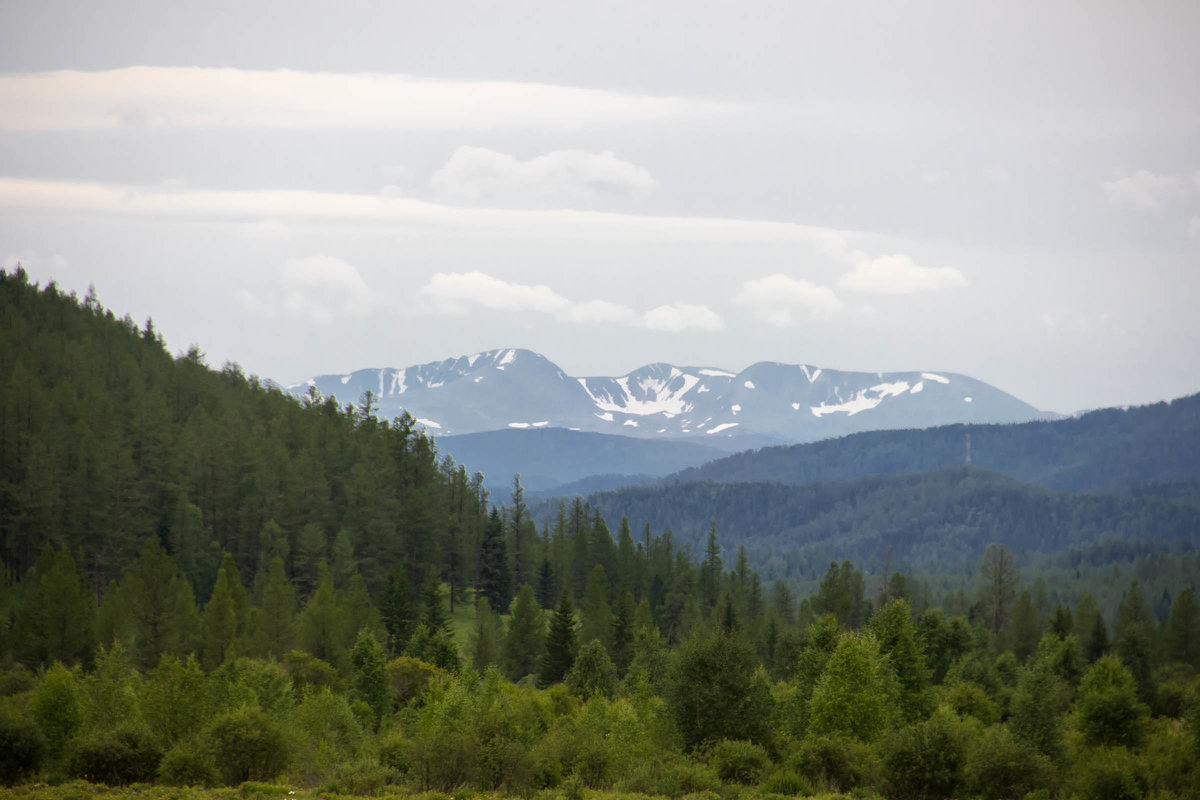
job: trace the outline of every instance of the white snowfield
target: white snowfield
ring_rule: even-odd
[[[813,415],[819,418],[827,414],[842,413],[852,416],[861,412],[875,408],[887,397],[898,396],[910,390],[910,384],[906,381],[898,381],[889,383],[883,383],[858,391],[852,399],[838,404],[831,405],[823,403],[818,406],[811,406],[810,410]]]

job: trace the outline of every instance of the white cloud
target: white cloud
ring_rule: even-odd
[[[723,319],[706,306],[678,303],[659,306],[647,312],[643,317],[643,324],[650,330],[675,333],[691,329],[707,331],[721,331],[724,327]]]
[[[611,197],[640,198],[652,192],[657,184],[646,169],[616,157],[611,151],[598,154],[575,150],[554,151],[522,162],[510,155],[479,147],[462,146],[458,148],[445,165],[432,175],[430,183],[439,196],[457,200],[480,201],[495,200],[540,203],[571,203]]]
[[[573,303],[544,284],[532,286],[507,282],[478,271],[467,273],[437,273],[417,293],[432,300],[438,312],[452,314],[465,314],[473,307],[499,311],[518,312],[528,311],[556,315],[570,313]]]
[[[371,292],[356,267],[339,258],[322,254],[318,254],[301,259],[291,259],[286,262],[281,273],[281,287],[283,291],[283,310],[295,316],[306,317],[323,324],[331,323],[338,314],[343,313],[354,316],[368,316],[374,304]]]
[[[1187,189],[1185,180],[1175,176],[1158,174],[1139,169],[1134,175],[1103,183],[1102,187],[1104,194],[1111,204],[1145,212],[1161,212],[1165,204],[1184,195]]]
[[[915,264],[909,256],[896,254],[861,260],[852,271],[843,275],[837,283],[840,288],[858,292],[885,294],[908,294],[965,286],[969,283],[959,270],[948,267],[925,267]]]
[[[665,305],[640,315],[628,307],[604,300],[572,301],[545,285],[530,285],[505,281],[479,271],[465,273],[436,273],[416,294],[429,301],[435,314],[464,315],[476,309],[514,313],[536,313],[548,315],[563,323],[588,325],[611,324],[673,332],[694,328],[706,330],[719,330],[724,326],[719,317],[706,307],[685,304]]]
[[[531,83],[433,80],[395,74],[302,72],[284,69],[270,71],[221,68],[135,66],[98,72],[60,71],[0,77],[0,131],[101,130],[121,128],[234,127],[437,130],[462,129],[483,130],[501,128],[566,129],[725,113],[738,108],[730,104]]]
[[[841,302],[830,288],[818,285],[803,279],[796,279],[783,274],[776,274],[757,279],[747,281],[733,299],[734,303],[749,307],[756,318],[779,327],[788,327],[794,325],[798,314],[810,319],[828,319],[842,308]]]

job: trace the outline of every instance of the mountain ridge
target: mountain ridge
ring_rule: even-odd
[[[540,353],[511,347],[401,368],[371,368],[338,375],[321,375],[279,388],[300,398],[314,389],[324,397],[335,396],[340,403],[355,402],[369,389],[381,416],[408,413],[436,435],[459,435],[506,429],[555,428],[656,439],[692,438],[735,451],[743,437],[753,437],[755,444],[815,441],[865,430],[924,427],[954,423],[1019,422],[1053,416],[977,379],[951,372],[849,372],[803,364],[761,361],[737,372],[711,367],[681,367],[662,362],[649,363],[621,376],[571,376]]]

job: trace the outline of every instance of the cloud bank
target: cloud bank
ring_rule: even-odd
[[[306,72],[283,69],[270,71],[223,68],[136,66],[93,72],[67,70],[0,77],[0,131],[107,130],[126,128],[234,128],[401,129],[406,130],[569,129],[728,113],[737,107],[730,104],[533,83],[433,80],[395,74]]]
[[[480,147],[461,146],[429,180],[438,196],[452,200],[481,201],[499,200],[544,204],[568,204],[612,197],[637,199],[649,195],[658,186],[650,173],[642,167],[617,158],[610,151],[598,154],[575,150],[556,151],[521,162],[511,155]]]
[[[733,299],[734,303],[748,307],[756,318],[778,327],[789,327],[797,323],[798,317],[808,320],[821,320],[830,318],[842,308],[842,303],[831,289],[803,279],[798,279],[782,274],[774,274],[763,278],[747,281]]]
[[[707,307],[687,304],[662,305],[641,315],[626,306],[602,300],[579,302],[572,301],[545,285],[530,285],[505,281],[479,271],[463,273],[436,273],[416,294],[427,302],[435,313],[451,315],[465,315],[475,309],[514,313],[537,313],[551,316],[561,322],[573,324],[615,324],[665,332],[680,332],[693,329],[711,331],[723,328],[721,317]]]

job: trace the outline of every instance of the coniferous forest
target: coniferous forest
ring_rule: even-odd
[[[766,486],[730,514],[771,516],[778,541],[743,540],[725,530],[721,484],[685,484],[650,512],[600,496],[555,504],[540,525],[516,478],[507,497],[489,497],[481,475],[438,454],[437,445],[408,417],[379,420],[371,394],[345,407],[312,392],[300,403],[232,363],[213,370],[197,348],[172,357],[151,323],[118,318],[96,300],[32,284],[21,269],[0,277],[0,778],[17,797],[395,795],[445,799],[481,794],[548,798],[853,796],[896,798],[1180,798],[1200,795],[1200,618],[1195,491],[1188,484],[1144,486],[1114,497],[1033,492],[996,473],[962,469],[788,489]],[[955,504],[988,511],[966,534],[937,521]],[[1013,524],[1027,526],[1029,542],[998,535]],[[786,566],[785,543],[808,561]],[[686,526],[708,516],[706,529],[676,536]]]

